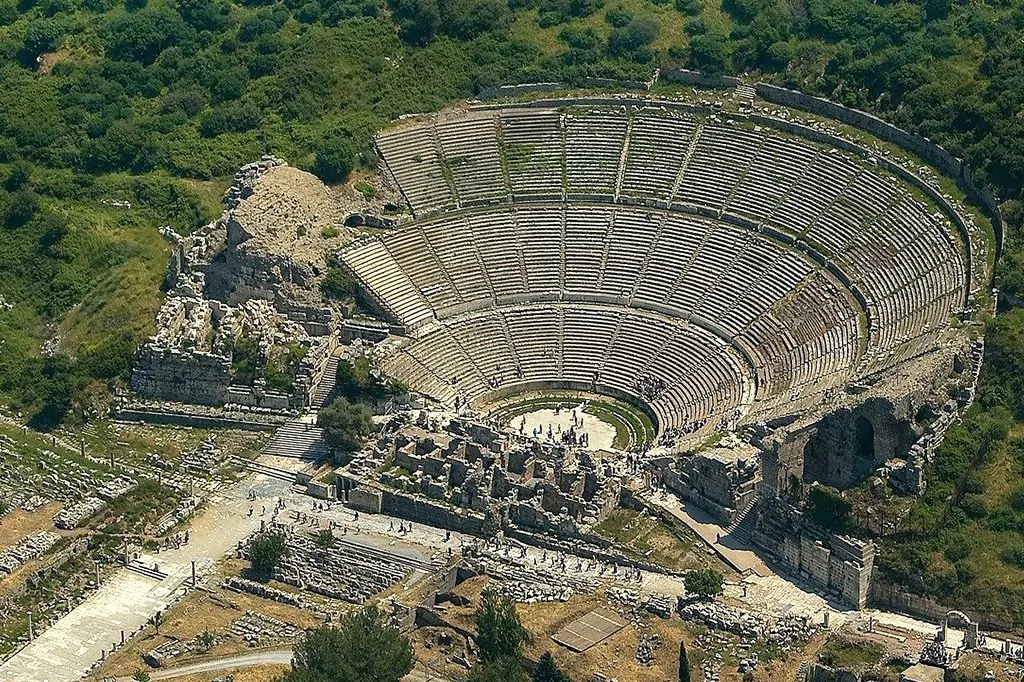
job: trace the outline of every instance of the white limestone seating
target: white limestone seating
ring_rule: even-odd
[[[661,428],[704,429],[744,412],[748,418],[782,415],[821,399],[822,394],[926,351],[966,301],[965,246],[949,224],[890,175],[862,159],[768,127],[688,115],[666,109],[587,106],[562,110],[528,107],[470,112],[469,116],[424,121],[382,134],[377,145],[418,218],[411,224],[351,247],[341,257],[388,313],[411,330],[414,340],[388,359],[388,369],[414,387],[442,399],[475,399],[501,388],[537,381],[595,383],[629,395],[640,372],[657,378],[658,395],[637,396],[659,415]]]

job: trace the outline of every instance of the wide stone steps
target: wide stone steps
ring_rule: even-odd
[[[146,565],[137,560],[132,560],[127,566],[128,570],[141,575],[160,581],[164,580],[168,575],[152,567]]]
[[[264,464],[254,460],[235,457],[234,459],[240,463],[242,467],[255,473],[259,473],[267,476],[293,484],[297,481],[294,473],[286,470]]]
[[[314,461],[329,455],[329,450],[322,439],[322,430],[313,424],[296,420],[288,422],[280,427],[269,444],[265,448],[261,454],[298,459],[308,461]]]

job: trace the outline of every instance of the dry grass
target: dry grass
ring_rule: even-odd
[[[229,675],[234,682],[271,682],[278,679],[288,670],[290,666],[276,665],[261,665],[249,667],[221,670],[214,672],[209,672],[173,678],[177,682],[210,682],[216,679],[222,679]]]
[[[0,518],[0,549],[10,547],[28,535],[45,530],[53,530],[52,518],[63,505],[59,502],[53,502],[32,511],[27,511],[16,509]]]

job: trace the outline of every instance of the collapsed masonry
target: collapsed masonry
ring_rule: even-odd
[[[340,470],[340,486],[350,507],[369,512],[384,512],[407,518],[420,516],[432,525],[467,529],[477,534],[485,534],[484,515],[500,508],[502,517],[515,526],[531,532],[552,533],[561,537],[581,537],[618,505],[620,479],[614,465],[602,461],[585,450],[522,438],[473,421],[454,417],[444,428],[432,428],[422,418],[417,425],[402,426],[396,433]],[[433,519],[427,509],[435,509]],[[448,508],[447,518],[440,518]]]
[[[167,274],[168,295],[157,317],[157,333],[138,349],[132,380],[133,390],[144,398],[276,412],[294,411],[308,405],[337,342],[333,332],[339,315],[324,301],[319,285],[328,270],[328,253],[348,241],[352,233],[344,224],[344,205],[317,178],[268,156],[239,170],[226,196],[227,208],[220,219],[185,237],[163,230],[175,243]]]

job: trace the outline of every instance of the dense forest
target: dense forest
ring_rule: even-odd
[[[1019,0],[927,0],[894,2],[855,0],[0,0],[0,394],[40,429],[83,418],[100,406],[110,387],[129,376],[133,347],[151,328],[169,247],[155,228],[164,224],[184,233],[217,215],[227,179],[239,165],[271,151],[333,183],[368,161],[372,131],[403,113],[433,110],[497,84],[536,81],[577,82],[587,76],[649,78],[656,68],[687,67],[765,79],[870,110],[965,157],[1002,200],[1008,231],[1005,255],[998,269],[1004,312],[991,322],[980,397],[965,423],[954,430],[928,475],[933,485],[886,544],[882,565],[920,592],[955,599],[981,599],[979,606],[1006,614],[1024,612],[1024,312],[1012,307],[1024,299],[1024,256],[1020,232],[1024,211],[1019,199],[1024,176],[1024,3]]]

